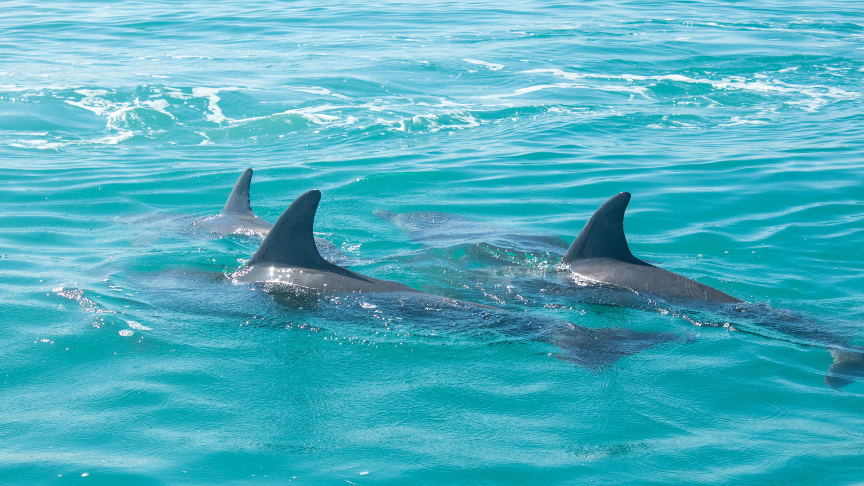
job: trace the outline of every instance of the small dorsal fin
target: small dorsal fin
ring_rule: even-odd
[[[568,250],[561,262],[568,263],[579,259],[598,258],[610,258],[633,264],[651,266],[651,265],[633,256],[628,246],[623,227],[624,214],[631,197],[629,192],[622,192],[606,201],[592,216]]]
[[[319,270],[365,280],[359,275],[324,260],[317,249],[313,233],[313,222],[321,196],[320,190],[310,190],[296,199],[283,213],[276,222],[248,264],[271,263],[286,266]]]
[[[236,182],[228,199],[222,211],[223,214],[235,214],[254,215],[251,209],[250,200],[250,187],[253,170],[248,167],[241,175]]]

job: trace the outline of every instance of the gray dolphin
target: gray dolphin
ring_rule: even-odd
[[[211,231],[223,234],[258,234],[265,236],[269,233],[273,225],[259,218],[252,212],[250,202],[250,186],[253,173],[252,168],[247,168],[237,180],[222,211],[219,215],[198,222],[201,226]]]
[[[412,288],[396,282],[381,280],[359,274],[338,266],[323,259],[318,250],[313,233],[313,224],[316,211],[321,197],[320,190],[310,190],[296,199],[279,218],[246,266],[233,274],[230,278],[242,282],[272,282],[322,291],[341,293],[420,292]]]
[[[628,247],[623,228],[624,213],[631,197],[629,193],[623,192],[607,200],[593,215],[562,259],[572,272],[592,280],[635,290],[712,303],[742,303],[742,301],[718,290],[647,263],[633,256]],[[779,331],[802,340],[800,344],[823,346],[829,349],[834,361],[824,379],[825,383],[836,390],[864,377],[864,348],[849,345],[831,330],[810,320],[775,309],[747,306],[735,306],[738,313],[752,313],[755,322],[760,326]]]
[[[592,280],[631,289],[682,298],[718,303],[741,303],[742,301],[723,292],[685,277],[650,264],[633,256],[628,246],[623,228],[624,214],[631,197],[630,193],[622,192],[606,201],[592,216],[570,247],[562,259],[562,263],[566,264],[573,273]]]

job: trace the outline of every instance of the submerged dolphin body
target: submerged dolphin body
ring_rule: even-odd
[[[265,236],[269,233],[273,225],[259,218],[252,212],[250,202],[250,186],[253,173],[252,168],[247,168],[237,180],[222,211],[219,215],[200,221],[201,226],[213,232],[224,234],[251,234],[255,233]]]
[[[562,258],[562,263],[566,264],[573,273],[595,281],[622,287],[681,298],[698,300],[716,303],[741,303],[742,301],[723,292],[685,277],[652,265],[633,256],[628,246],[623,228],[624,213],[631,197],[629,193],[623,192],[607,200],[593,215]]]
[[[320,191],[312,190],[297,198],[279,218],[246,266],[232,275],[232,279],[242,282],[273,282],[315,290],[341,293],[420,292],[412,288],[395,282],[376,279],[361,275],[324,260],[318,250],[313,233],[313,224],[316,211],[321,197]]]
[[[375,210],[375,215],[397,226],[414,240],[437,248],[454,247],[464,247],[480,244],[489,244],[504,249],[521,249],[533,251],[544,251],[557,253],[567,248],[567,242],[556,236],[539,235],[515,232],[497,226],[476,221],[453,214],[423,211],[402,213],[395,213],[383,210]]]

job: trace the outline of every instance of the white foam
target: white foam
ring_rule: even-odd
[[[858,98],[859,93],[821,85],[809,86],[783,83],[782,81],[768,79],[751,81],[739,76],[733,76],[719,80],[714,80],[702,78],[693,78],[677,74],[653,76],[645,76],[624,74],[616,75],[587,74],[568,72],[558,69],[536,69],[521,72],[529,74],[540,74],[545,73],[571,80],[590,78],[599,79],[621,79],[629,82],[638,81],[659,81],[666,80],[678,82],[709,85],[716,89],[722,90],[726,89],[791,94],[798,94],[807,96],[810,100],[790,101],[785,104],[799,106],[806,111],[813,111],[833,101],[849,100]]]
[[[70,145],[85,145],[96,144],[115,145],[134,136],[134,132],[126,131],[122,131],[118,134],[113,136],[108,136],[91,140],[84,140],[60,142],[39,139],[31,140],[19,140],[9,144],[11,147],[44,150],[58,150],[63,147]]]
[[[370,103],[366,103],[364,104],[359,106],[359,108],[365,108],[369,110],[369,111],[378,112],[383,111],[387,109],[387,107]]]
[[[108,114],[108,118],[107,127],[119,130],[121,128],[117,126],[116,122],[122,118],[125,119],[125,113],[133,110],[140,105],[137,98],[134,102],[134,106],[132,106],[128,103],[124,103],[120,105],[117,109],[109,113]],[[114,107],[119,106],[115,104]]]
[[[558,88],[575,87],[578,85],[567,83],[558,83],[556,84],[548,84],[531,86],[517,89],[510,93],[504,94],[497,94],[480,96],[479,99],[497,99],[513,97],[538,91],[550,88]]]
[[[18,148],[23,148],[45,150],[60,150],[58,149],[66,144],[59,142],[49,142],[46,140],[36,140],[18,140],[16,144],[15,142],[9,144],[10,146]]]
[[[200,135],[205,138],[204,139],[199,145],[215,145],[207,135],[203,132],[195,132]]]
[[[138,330],[145,331],[152,330],[151,328],[144,326],[139,323],[135,321],[127,321],[128,326],[133,329]]]
[[[506,65],[486,62],[484,61],[472,59],[463,59],[463,61],[476,65],[480,65],[485,67],[492,71],[497,71],[503,69]]]
[[[193,96],[182,92],[174,88],[165,88],[171,91],[164,94],[173,98],[184,100],[193,98]]]
[[[150,100],[142,102],[141,104],[146,105],[159,112],[169,116],[173,119],[175,119],[175,117],[165,109],[170,104],[166,100],[162,99],[155,100]]]
[[[131,103],[127,102],[117,103],[101,97],[110,93],[106,90],[95,90],[82,89],[74,91],[84,96],[80,101],[64,100],[67,104],[88,110],[98,115],[104,115],[107,119],[106,128],[121,131],[119,135],[82,143],[105,143],[114,144],[130,137],[134,134],[118,124],[126,119],[127,113],[138,108],[146,107],[167,115],[174,119],[174,116],[165,109],[169,105],[166,100],[160,99],[141,102],[137,98]],[[168,92],[169,97],[174,92]]]
[[[350,99],[350,97],[332,92],[326,88],[318,87],[312,87],[310,88],[296,88],[296,91],[312,94],[316,94],[324,96],[331,96],[343,99]]]
[[[193,97],[201,97],[208,98],[209,102],[208,109],[212,112],[206,115],[206,120],[219,124],[227,120],[218,104],[221,98],[217,96],[219,92],[237,90],[237,87],[213,88],[200,87],[198,88],[193,88],[192,93]]]
[[[387,125],[391,125],[390,131],[407,131],[407,123],[409,120],[415,124],[428,126],[427,131],[433,133],[445,129],[462,129],[478,127],[482,124],[469,112],[448,112],[440,114],[430,114],[418,115],[408,118],[402,118],[396,121],[390,121],[380,118],[376,119],[376,123]],[[439,123],[444,115],[465,123],[459,124],[451,124]]]
[[[76,102],[76,101],[65,100],[65,103],[82,108],[100,115],[104,113],[108,109],[113,107],[113,103],[100,97],[108,94],[108,90],[89,90],[84,89],[80,90],[76,90],[75,93],[85,96],[82,100]]]
[[[629,92],[641,95],[649,99],[652,99],[646,95],[647,88],[636,86],[617,86],[613,85],[591,86],[586,84],[566,83],[557,83],[553,84],[545,84],[516,89],[512,93],[488,95],[477,97],[481,99],[500,99],[514,97],[538,91],[552,88],[565,89],[571,89],[575,88],[584,89],[591,89],[612,92]]]
[[[328,124],[339,120],[339,116],[328,115],[320,112],[337,109],[341,109],[341,107],[326,104],[323,105],[298,109],[293,109],[269,115],[258,117],[245,118],[240,120],[230,120],[229,123],[245,123],[266,118],[283,115],[295,114],[299,115],[316,124]]]
[[[100,144],[115,145],[122,141],[132,138],[135,134],[129,131],[124,131],[119,134],[114,136],[108,136],[88,141],[83,141],[79,143],[83,144]]]
[[[444,98],[438,98],[440,102],[440,107],[449,107],[466,106],[466,105],[453,102]]]
[[[731,118],[730,123],[724,124],[720,124],[719,126],[723,127],[745,125],[765,125],[769,122],[762,120],[751,120],[743,119],[739,116],[735,116]]]

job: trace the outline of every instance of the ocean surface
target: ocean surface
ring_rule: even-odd
[[[854,366],[843,387],[825,385],[834,347],[864,345],[864,7],[858,2],[591,1],[587,2],[141,2],[0,3],[0,484],[864,484],[864,374]],[[219,213],[242,170],[252,167],[251,208],[272,223],[297,196],[317,187],[323,194],[314,227],[317,236],[334,244],[327,258],[365,275],[399,282],[434,295],[288,295],[266,285],[234,283],[228,276],[252,257],[261,236],[211,234],[196,223]],[[633,194],[623,225],[634,255],[747,301],[739,306],[712,306],[606,287],[575,278],[558,260],[600,204],[622,190]]]

